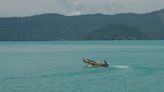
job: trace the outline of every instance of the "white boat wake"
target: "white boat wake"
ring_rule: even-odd
[[[125,69],[129,69],[131,67],[127,66],[111,66],[115,68]]]

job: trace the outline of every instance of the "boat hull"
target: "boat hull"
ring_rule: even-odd
[[[109,65],[105,60],[104,63],[97,62],[89,59],[83,58],[83,60],[82,58],[83,62],[90,66],[99,67],[109,67]]]

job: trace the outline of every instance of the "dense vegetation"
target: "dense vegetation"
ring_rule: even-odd
[[[27,17],[18,17],[4,18],[0,18],[0,39],[1,41],[5,41],[12,40],[10,41],[21,40],[73,40],[132,40],[151,39],[155,39],[157,40],[164,39],[164,9],[160,10],[149,13],[143,14],[139,14],[127,13],[112,15],[95,14],[76,16],[65,16],[57,14],[48,14],[38,15]]]
[[[91,32],[87,34],[86,35],[81,37],[82,40],[141,40],[152,39],[144,33],[139,30],[140,29],[135,28],[122,24],[111,24],[107,26],[102,28],[103,29],[98,29],[97,31]]]

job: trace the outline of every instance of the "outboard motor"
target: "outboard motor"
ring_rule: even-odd
[[[104,59],[104,63],[103,67],[109,67],[109,65]]]

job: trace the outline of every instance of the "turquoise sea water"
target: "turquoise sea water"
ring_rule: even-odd
[[[0,92],[164,92],[164,41],[78,41],[52,41],[48,42],[0,42]],[[94,60],[105,60],[111,63],[113,65],[108,68],[88,67],[81,61],[81,57],[87,57]]]

